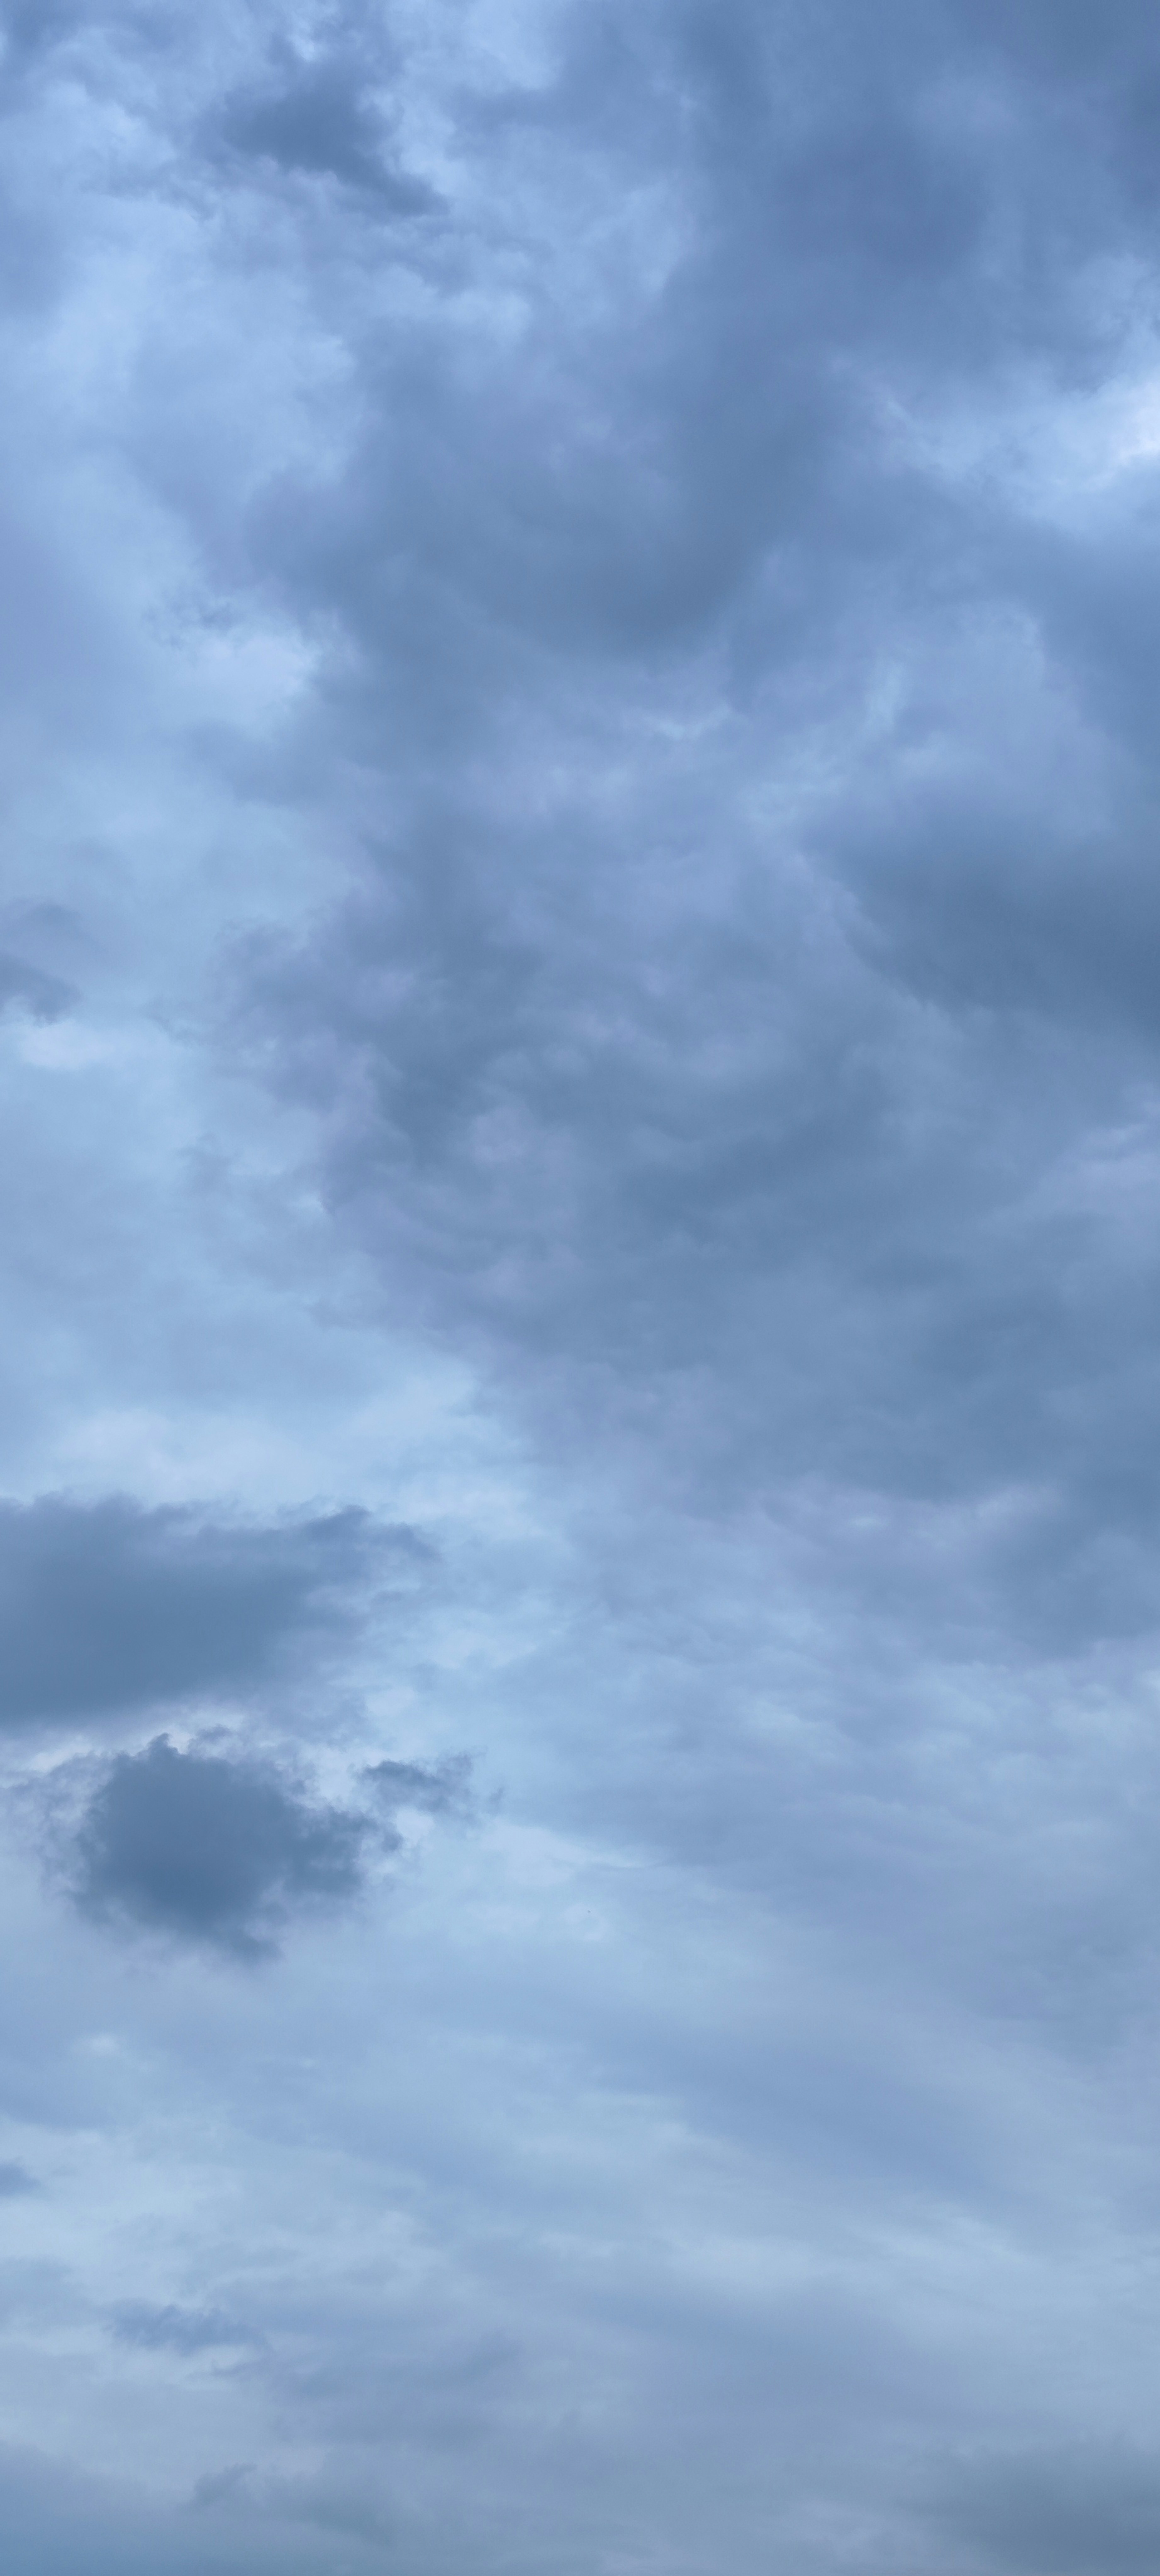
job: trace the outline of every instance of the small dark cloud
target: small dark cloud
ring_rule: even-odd
[[[117,1756],[90,1797],[71,1840],[71,1893],[81,1912],[100,1921],[154,1932],[251,1958],[271,1954],[287,1918],[304,1908],[348,1903],[361,1890],[364,1855],[376,1835],[371,1819],[362,1813],[313,1802],[295,1778],[268,1761],[197,1749],[182,1752],[160,1735],[141,1752]]]
[[[14,2198],[37,2192],[41,2187],[34,2176],[30,2175],[22,2165],[16,2162],[0,2163],[0,2198]]]
[[[18,59],[48,52],[63,39],[71,35],[84,18],[85,11],[72,0],[9,0],[9,5],[0,12],[0,26],[9,46]]]
[[[329,177],[358,192],[375,197],[395,214],[412,215],[430,212],[438,202],[428,185],[391,167],[382,126],[346,67],[330,64],[299,69],[277,87],[236,97],[222,115],[220,130],[225,144],[239,155],[264,161],[286,173]]]
[[[252,2333],[216,2309],[195,2309],[131,2301],[118,2303],[110,2312],[109,2325],[116,2340],[148,2351],[170,2350],[190,2356],[206,2351],[251,2344],[255,2339]]]
[[[0,951],[0,1010],[12,1005],[25,1010],[38,1021],[49,1022],[59,1019],[74,1005],[78,997],[75,988],[63,979],[14,954]]]
[[[195,2482],[190,2501],[192,2510],[207,2510],[234,2499],[254,2473],[252,2463],[233,2463],[218,2471],[206,2473]]]
[[[11,1727],[247,1690],[272,1673],[288,1645],[342,1630],[355,1594],[386,1553],[414,1558],[423,1545],[410,1531],[378,1531],[365,1513],[351,1509],[304,1521],[258,1526],[213,1522],[186,1508],[145,1509],[126,1497],[85,1504],[52,1496],[28,1504],[0,1503],[0,1726]]]
[[[462,1811],[467,1801],[471,1764],[468,1756],[452,1756],[430,1766],[385,1759],[367,1767],[361,1776],[387,1810],[409,1807],[434,1814]]]
[[[957,2543],[965,2540],[980,2555],[970,2563],[1000,2576],[1151,2576],[1160,2562],[1160,2462],[1132,2447],[1075,2442],[1064,2448],[986,2457],[965,2464],[948,2479],[940,2518]]]

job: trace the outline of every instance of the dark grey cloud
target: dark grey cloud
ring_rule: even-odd
[[[250,1690],[273,1677],[291,1648],[303,1651],[342,1634],[359,1592],[389,1563],[421,1558],[424,1544],[408,1531],[377,1532],[368,1515],[356,1509],[260,1527],[214,1521],[191,1508],[145,1508],[124,1497],[86,1504],[58,1496],[0,1504],[0,1718],[9,1727],[103,1714],[202,1696],[216,1698]]]
[[[1127,2444],[1104,2446],[1082,2441],[1066,2452],[1013,2453],[965,2463],[949,2483],[943,2542],[968,2543],[968,2566],[1029,2576],[1113,2576],[1154,2567],[1160,2545],[1160,2472],[1155,2459]]]
[[[409,1807],[435,1814],[462,1810],[467,1798],[471,1764],[468,1756],[450,1756],[430,1766],[386,1758],[366,1767],[361,1777],[383,1805],[391,1811]]]
[[[314,1798],[294,1769],[236,1746],[177,1748],[163,1735],[139,1752],[118,1754],[87,1789],[85,1766],[66,1765],[49,1780],[65,1801],[80,1782],[83,1802],[78,1816],[58,1800],[55,1841],[68,1890],[83,1914],[102,1922],[214,1945],[242,1958],[270,1955],[282,1929],[299,1911],[346,1905],[360,1894],[372,1855],[398,1850],[402,1838],[393,1819],[400,1808],[416,1807],[437,1815],[463,1807],[465,1764],[452,1760],[431,1767],[385,1761],[363,1772],[373,1806],[341,1807]]]
[[[423,181],[408,176],[395,166],[388,133],[366,97],[356,67],[334,59],[317,64],[295,64],[291,56],[279,80],[230,101],[219,119],[222,140],[234,153],[268,163],[280,172],[331,178],[379,203],[391,215],[410,216],[429,213],[439,201]]]
[[[259,562],[292,601],[341,623],[366,685],[344,684],[358,756],[410,781],[411,812],[368,850],[364,890],[300,945],[248,952],[246,1017],[287,1087],[318,1110],[329,1204],[358,1223],[396,1297],[500,1363],[522,1401],[619,1423],[679,1384],[681,1438],[703,1444],[696,1469],[757,1491],[807,1470],[897,1493],[1035,1491],[1058,1545],[1054,1614],[1011,1562],[1005,1616],[1084,1616],[1118,1635],[1151,1624],[1156,1400],[1131,1319],[1152,1294],[1150,1255],[1096,1255],[1091,1215],[1045,1210],[1060,1159],[1116,1122],[1151,1075],[1147,512],[1076,537],[1038,527],[999,474],[963,474],[937,456],[938,422],[1046,387],[1061,402],[1099,379],[1110,328],[1085,268],[1133,242],[1134,209],[1119,194],[1111,94],[1077,169],[1073,134],[971,11],[926,23],[894,8],[866,28],[741,9],[646,14],[629,43],[599,15],[565,42],[547,86],[492,110],[488,134],[551,133],[565,191],[630,161],[683,193],[683,246],[655,294],[624,291],[573,314],[533,302],[517,367],[501,342],[467,353],[444,322],[364,355],[365,420],[342,482],[274,494],[254,519]],[[868,751],[813,788],[791,825],[756,829],[736,802],[763,744],[858,728],[893,667],[906,671],[905,705]],[[676,670],[720,730],[720,753],[644,761],[632,739]],[[1093,743],[1082,795],[1050,796],[1051,691]],[[1009,757],[986,674],[1001,644],[1043,748]],[[528,822],[507,776],[514,743],[566,779],[542,827]],[[624,781],[611,823],[591,782],[604,764]],[[1106,1437],[1083,1389],[1104,1381]]]
[[[75,990],[62,979],[47,973],[35,965],[15,955],[0,952],[0,1009],[11,1003],[24,1007],[36,1020],[52,1021],[62,1016],[76,999]]]
[[[362,1888],[364,1855],[373,1830],[366,1814],[313,1802],[290,1776],[258,1758],[194,1749],[182,1752],[160,1735],[140,1754],[118,1754],[89,1798],[73,1837],[71,1891],[80,1910],[96,1919],[217,1946],[236,1956],[257,1958],[274,1950],[278,1930],[297,1909],[349,1902]]]

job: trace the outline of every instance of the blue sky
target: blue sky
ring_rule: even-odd
[[[1160,871],[1160,38],[1135,2],[425,0],[418,6],[7,0],[0,211],[2,681],[0,1743],[5,1979],[0,2088],[0,2532],[27,2576],[1132,2576],[1160,2557],[1156,2384],[1160,2170]]]

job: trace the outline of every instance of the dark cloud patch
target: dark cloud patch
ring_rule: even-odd
[[[433,1814],[462,1813],[467,1803],[471,1764],[468,1756],[453,1756],[429,1766],[389,1759],[367,1766],[361,1777],[387,1810],[408,1807]]]
[[[278,84],[234,98],[221,115],[219,129],[223,141],[234,154],[269,164],[283,173],[331,178],[375,201],[393,215],[412,216],[430,213],[438,202],[429,186],[392,165],[388,134],[367,99],[356,73],[339,62],[324,62],[291,68]]]
[[[845,818],[832,851],[864,905],[870,957],[907,980],[919,995],[952,1010],[979,1006],[997,1012],[1042,1015],[1073,1028],[1085,1023],[1130,1056],[1133,1039],[1150,1054],[1160,1036],[1160,1000],[1150,962],[1160,925],[1160,888],[1149,850],[1139,846],[1132,816],[1116,832],[1069,833],[1065,818],[1043,816],[965,788],[894,804],[888,819],[867,814]]]
[[[23,900],[0,906],[0,942],[17,953],[20,960],[34,964],[41,972],[64,979],[92,960],[97,948],[89,925],[74,907],[57,901]]]
[[[1155,2459],[1127,2444],[1111,2447],[1080,2439],[1066,2449],[998,2455],[965,2465],[948,2480],[942,2527],[947,2537],[970,2548],[969,2565],[1004,2576],[1143,2576],[1160,2562],[1160,2468]]]
[[[80,0],[35,0],[7,0],[0,19],[7,42],[18,61],[25,57],[33,58],[57,46],[91,15]]]
[[[0,1503],[0,1722],[12,1727],[252,1689],[272,1675],[291,1644],[320,1646],[343,1633],[356,1597],[387,1561],[418,1558],[423,1545],[410,1531],[379,1532],[366,1514],[352,1509],[309,1520],[258,1527],[215,1522],[187,1508],[145,1509],[125,1497],[87,1504],[56,1496],[28,1504]]]
[[[242,1959],[270,1955],[282,1926],[299,1910],[349,1903],[362,1887],[364,1857],[375,1832],[368,1815],[313,1802],[295,1778],[267,1761],[196,1749],[182,1752],[161,1736],[140,1753],[117,1756],[88,1800],[72,1840],[71,1891],[78,1908],[93,1919],[211,1945]]]
[[[15,955],[0,952],[0,1012],[9,1004],[21,1006],[39,1021],[49,1022],[59,1019],[77,1000],[75,989],[62,979]]]
[[[244,2511],[245,2492],[223,2472],[216,2512],[192,2512],[188,2504],[164,2503],[133,2483],[85,2477],[58,2458],[9,2445],[0,2455],[0,2509],[12,2563],[30,2576],[104,2576],[218,2576],[333,2576],[335,2550],[278,2509]],[[364,2547],[353,2533],[344,2539],[341,2566],[353,2576],[370,2576],[383,2565],[382,2546]],[[207,2477],[205,2500],[210,2505],[212,2479]],[[233,2516],[228,2509],[235,2497],[240,2510]]]
[[[0,2199],[18,2198],[39,2191],[40,2185],[22,2164],[15,2162],[0,2163]]]
[[[1142,1635],[1156,1619],[1151,1570],[1160,1398],[1139,1326],[1157,1285],[1148,1233],[1103,1232],[1083,1168],[1137,1112],[1156,1047],[1151,484],[1060,534],[1005,465],[1043,408],[1098,387],[1116,333],[1098,277],[1136,238],[1115,172],[1116,103],[1100,90],[1090,148],[1078,156],[1068,87],[1028,90],[1028,48],[986,14],[733,9],[643,13],[629,41],[599,12],[569,28],[544,85],[493,104],[474,132],[500,155],[543,136],[559,162],[556,212],[633,175],[682,207],[671,258],[574,303],[529,292],[518,345],[458,336],[445,314],[361,353],[366,409],[343,477],[265,494],[252,519],[256,559],[289,604],[344,634],[328,715],[403,818],[369,841],[363,889],[296,944],[254,941],[241,962],[242,1020],[264,1069],[316,1112],[327,1205],[371,1247],[395,1300],[496,1368],[550,1451],[641,1426],[683,1496],[765,1496],[811,1474],[879,1496],[1019,1499],[1007,1541],[958,1566],[964,1652],[1072,1651],[1079,1633]]]
[[[110,2313],[110,2328],[116,2340],[146,2351],[173,2351],[184,2357],[231,2347],[242,2347],[255,2341],[253,2334],[220,2311],[131,2301],[119,2303]]]

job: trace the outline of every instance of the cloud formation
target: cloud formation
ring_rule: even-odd
[[[610,2567],[811,2576],[1093,2576],[1156,2556],[1155,2340],[1160,1079],[1155,868],[1160,50],[1143,1],[663,0],[399,5],[67,0],[8,9],[1,254],[8,889],[0,922],[0,1154],[9,1173],[0,1365],[11,1499],[0,1507],[0,1718],[19,1797],[3,1904],[23,1978],[5,2008],[0,2155],[52,2185],[4,2202],[23,2244],[0,2344],[4,2521],[30,2568],[355,2570],[396,2560],[418,2576],[594,2576]],[[51,1759],[74,1905],[28,1866],[47,1727],[69,1726],[69,1765]],[[442,1569],[408,1624],[370,1613],[424,1529]],[[376,1884],[409,1814],[416,1862]],[[449,1747],[477,1747],[478,1799]]]
[[[386,1554],[420,1552],[423,1544],[407,1532],[379,1533],[357,1509],[263,1528],[222,1524],[183,1507],[146,1508],[123,1496],[88,1504],[47,1496],[27,1504],[0,1502],[0,1722],[10,1727],[137,1710],[143,1706],[244,1693],[272,1677],[289,1648],[321,1644],[349,1618],[355,1597]]]
[[[366,1814],[311,1802],[292,1780],[257,1758],[177,1747],[159,1735],[141,1753],[117,1755],[89,1799],[74,1836],[73,1896],[79,1908],[96,1919],[130,1925],[182,1939],[208,1942],[241,1957],[258,1957],[272,1950],[277,1930],[296,1908],[349,1901],[361,1887],[363,1853],[372,1828]]]
[[[242,2346],[252,2340],[245,2329],[219,2311],[182,2308],[172,2304],[155,2307],[140,2301],[121,2302],[111,2313],[112,2334],[120,2341],[146,2351],[169,2350],[184,2356]]]

